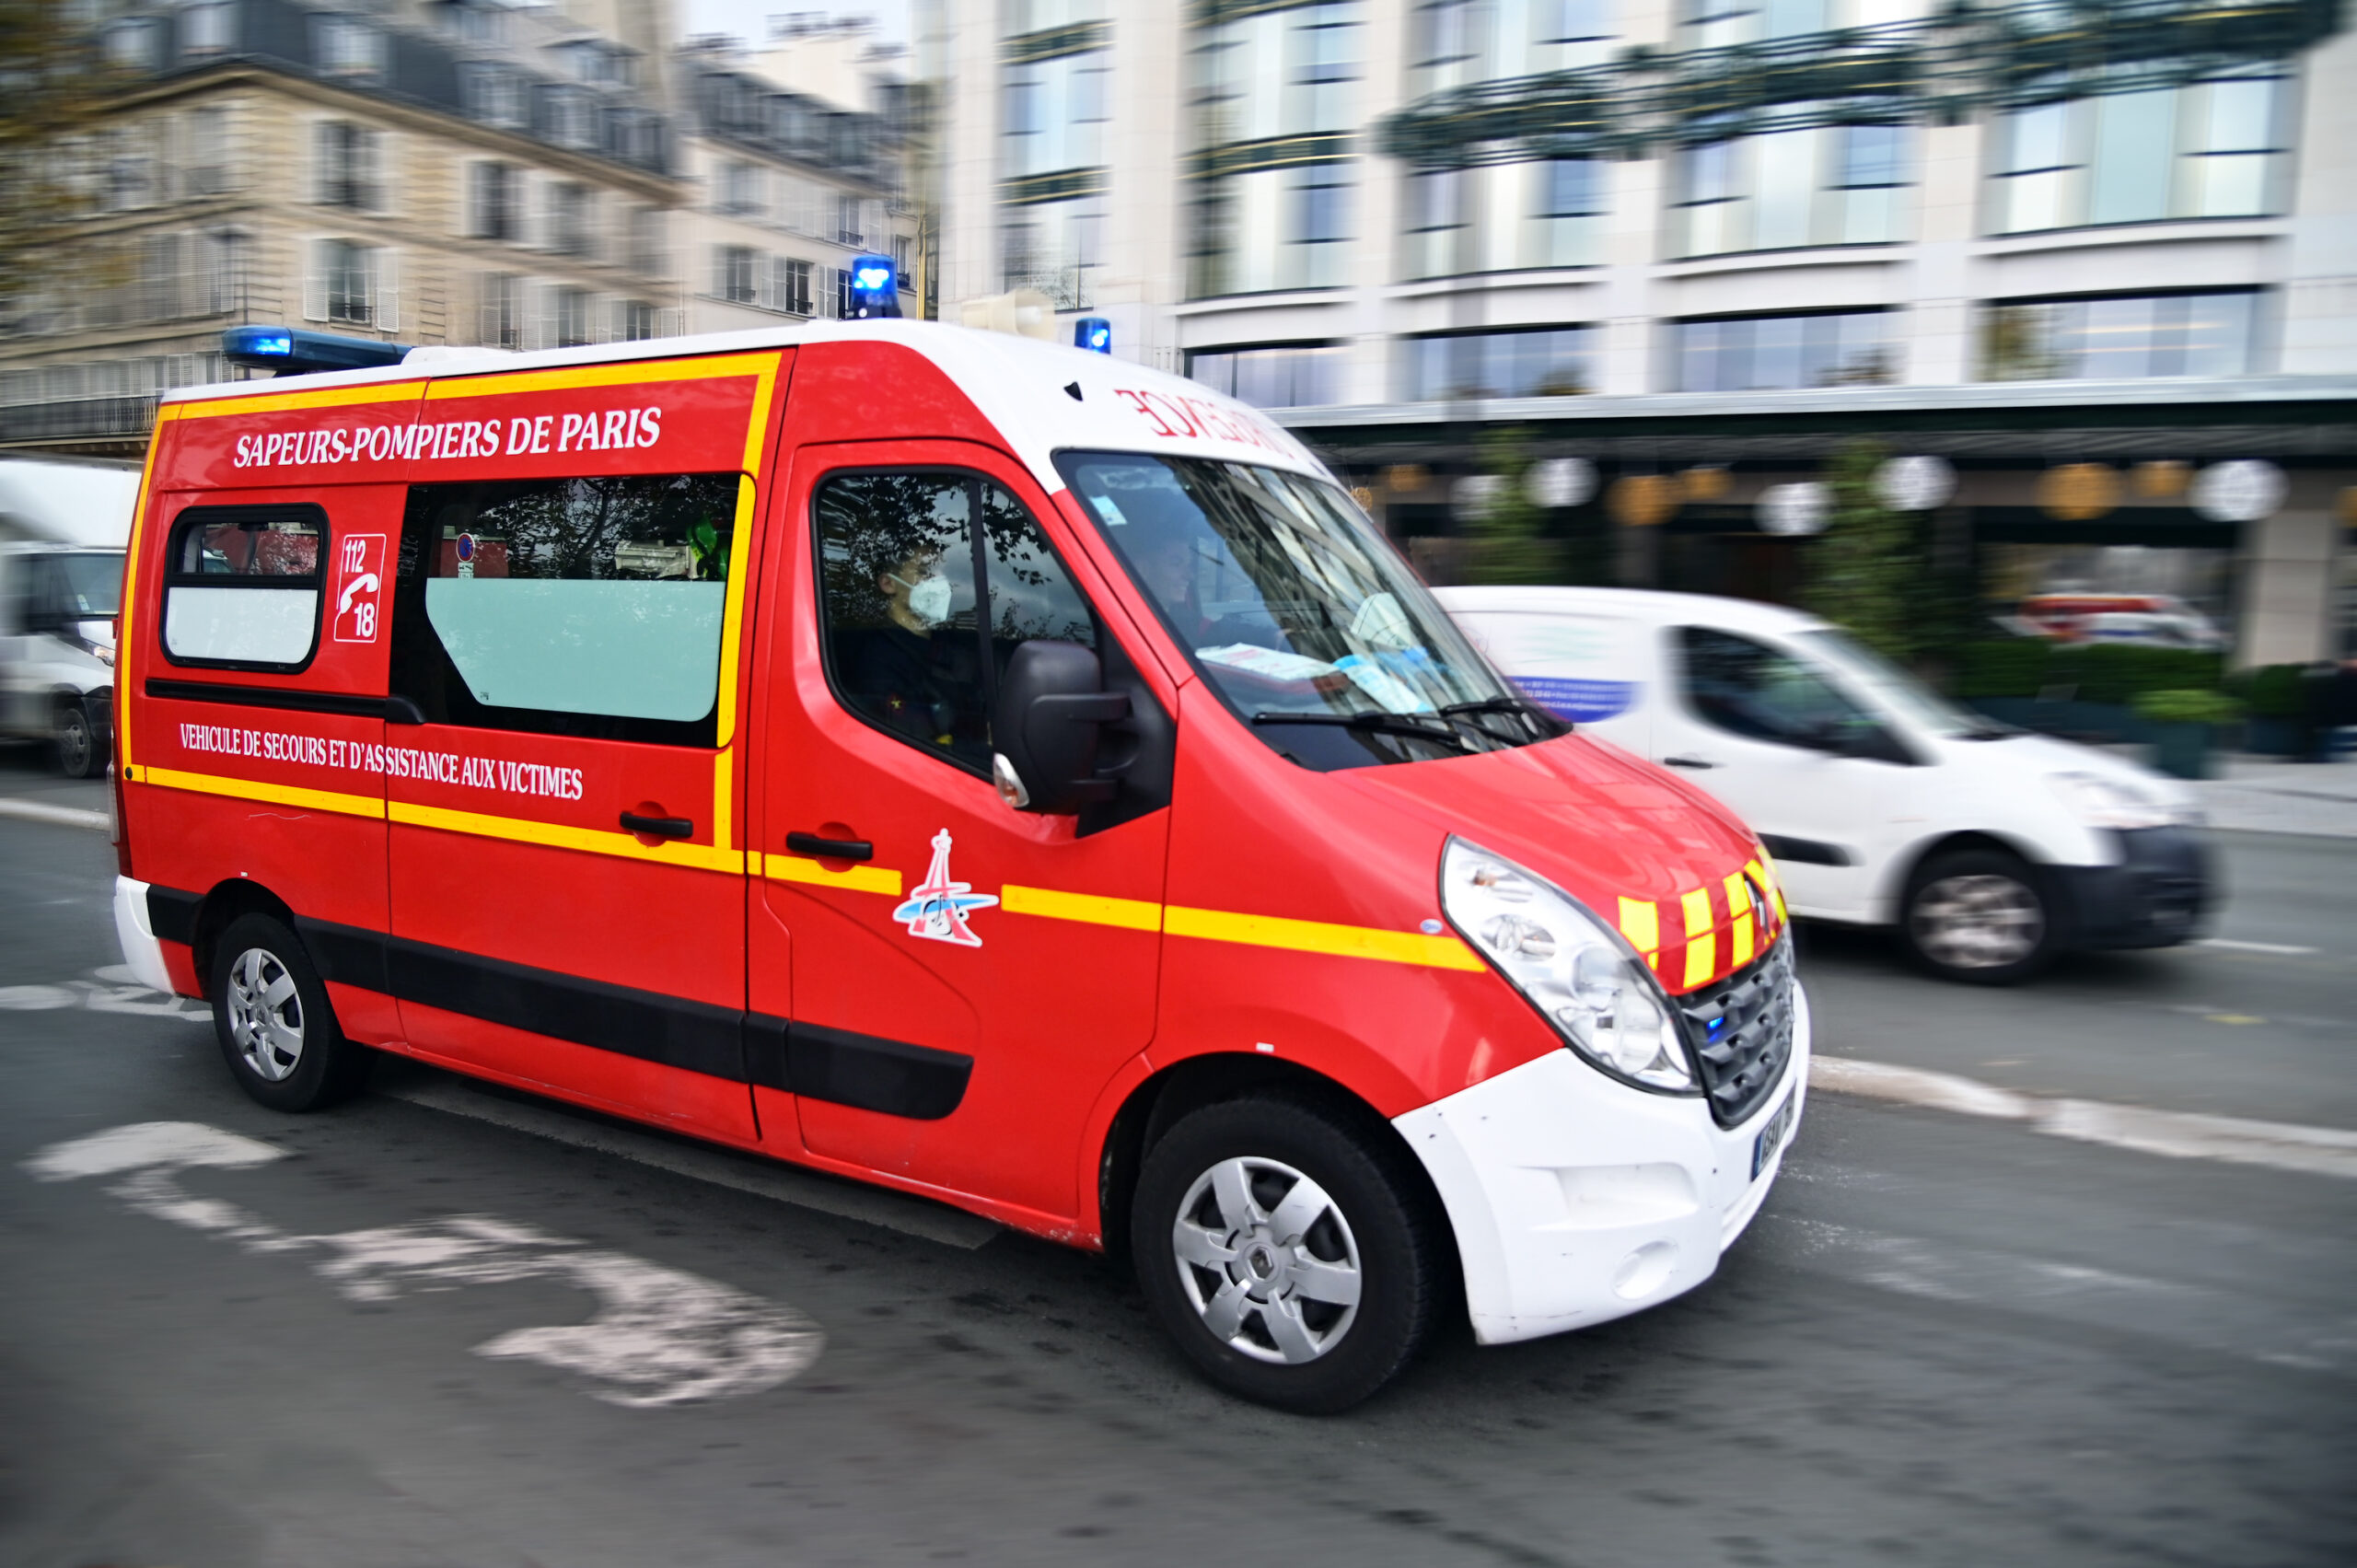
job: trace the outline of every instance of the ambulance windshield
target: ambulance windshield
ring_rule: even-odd
[[[1132,454],[1063,453],[1058,464],[1163,621],[1225,703],[1280,750],[1306,766],[1333,769],[1504,749],[1555,737],[1563,727],[1498,677],[1350,500],[1329,483],[1265,466]]]

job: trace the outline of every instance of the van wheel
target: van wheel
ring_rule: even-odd
[[[215,942],[210,991],[216,1034],[234,1076],[253,1099],[277,1111],[302,1112],[323,1108],[350,1096],[361,1086],[375,1058],[369,1051],[342,1036],[322,984],[295,934],[271,915],[250,914],[235,919]]]
[[[1374,1147],[1315,1104],[1290,1098],[1258,1096],[1207,1106],[1184,1116],[1146,1153],[1132,1204],[1132,1247],[1142,1288],[1156,1317],[1188,1358],[1215,1384],[1248,1400],[1304,1414],[1339,1413],[1375,1393],[1406,1366],[1432,1330],[1443,1266],[1437,1239],[1397,1152]]]
[[[2055,923],[2042,880],[2026,861],[2004,851],[1975,849],[1937,856],[1919,867],[1910,880],[1901,917],[1901,932],[1918,961],[1943,978],[1993,986],[2019,982],[2044,969],[2056,951]]]
[[[61,703],[53,738],[60,769],[69,778],[83,779],[94,776],[105,767],[105,748],[84,703],[76,699]]]

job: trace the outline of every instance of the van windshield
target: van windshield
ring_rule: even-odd
[[[52,585],[58,612],[69,619],[106,619],[117,614],[123,567],[123,554],[110,552],[76,552],[61,553],[51,557],[56,575]]]
[[[1327,770],[1498,749],[1558,736],[1563,726],[1504,684],[1353,504],[1330,483],[1260,465],[1130,454],[1062,453],[1058,464],[1131,575],[1214,691],[1278,750],[1304,765]]]

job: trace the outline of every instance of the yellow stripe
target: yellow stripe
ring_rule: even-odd
[[[778,358],[775,350],[769,353],[677,361],[636,360],[534,371],[452,377],[434,381],[427,394],[428,401],[610,386],[761,375],[765,368],[773,373]]]
[[[686,868],[742,874],[745,860],[740,854],[713,846],[669,842],[650,846],[628,833],[525,820],[399,801],[390,802],[389,816],[393,822],[439,830],[646,861]]]
[[[897,869],[869,865],[853,865],[841,872],[830,870],[812,859],[791,855],[767,854],[761,856],[763,876],[773,879],[839,888],[848,890],[883,894],[898,898],[902,892],[902,876]]]
[[[746,583],[750,575],[750,561],[741,554],[738,546],[749,546],[754,536],[755,486],[752,478],[741,476],[733,527],[730,566],[726,591],[718,679],[715,743],[724,751],[733,744],[738,681]]]
[[[118,670],[127,670],[136,646],[137,602],[133,593],[143,543],[145,513],[152,492],[153,474],[166,424],[179,418],[179,404],[160,405],[143,468],[127,548],[124,581],[119,601],[118,632],[116,656]],[[132,766],[131,680],[123,679],[117,681],[114,763],[128,774]]]
[[[1755,875],[1768,893],[1780,924],[1789,918],[1780,877],[1775,871],[1773,859],[1762,846],[1757,859],[1747,862],[1747,869]]]
[[[1752,906],[1745,874],[1740,872],[1727,876],[1724,881],[1731,924],[1731,941],[1730,968],[1738,970],[1750,961],[1754,952],[1754,922],[1748,918]]]
[[[1454,935],[1432,935],[1172,905],[1166,908],[1164,928],[1171,935],[1242,944],[1479,972],[1486,967],[1474,953]]]
[[[1009,912],[1153,932],[1162,929],[1162,905],[1149,901],[1010,885],[1001,888],[1001,909]]]
[[[1687,939],[1684,985],[1692,986],[1708,980],[1715,970],[1715,940],[1711,929],[1713,920],[1707,889],[1695,889],[1681,895]]]
[[[424,377],[354,387],[319,389],[270,395],[192,401],[167,405],[180,410],[180,418],[196,418],[235,414],[254,414],[301,409],[313,409],[418,400]]]
[[[127,766],[130,781],[161,787],[336,813],[380,819],[386,814],[383,799],[237,778],[217,776],[150,767]]]
[[[1620,932],[1632,947],[1650,957],[1656,952],[1660,945],[1658,909],[1654,902],[1623,897],[1619,900]]]
[[[714,839],[715,846],[724,849],[730,847],[731,821],[733,803],[733,780],[732,753],[724,748],[714,758]]]

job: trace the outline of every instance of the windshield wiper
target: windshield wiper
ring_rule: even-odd
[[[1478,701],[1446,704],[1437,711],[1444,715],[1483,714],[1511,714],[1530,721],[1535,728],[1550,738],[1573,733],[1573,726],[1526,697],[1506,694]]]
[[[1353,714],[1306,713],[1263,710],[1249,715],[1253,725],[1292,724],[1320,725],[1416,738],[1448,746],[1467,754],[1474,749],[1447,720],[1370,711]]]

